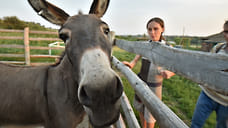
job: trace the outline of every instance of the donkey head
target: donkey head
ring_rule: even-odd
[[[38,14],[52,23],[62,26],[59,30],[59,37],[65,42],[66,46],[65,51],[68,58],[73,67],[73,72],[75,81],[77,81],[78,89],[78,98],[80,102],[89,116],[91,124],[97,127],[102,127],[114,123],[118,119],[119,115],[119,111],[120,103],[119,99],[121,95],[123,90],[121,82],[119,78],[116,74],[111,68],[111,49],[112,45],[109,39],[110,32],[107,24],[99,19],[104,15],[109,4],[109,0],[94,0],[88,15],[79,14],[71,17],[65,12],[59,8],[44,0],[28,0],[31,5]]]

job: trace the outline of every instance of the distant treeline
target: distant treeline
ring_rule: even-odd
[[[49,28],[47,28],[41,25],[40,23],[30,22],[23,21],[18,18],[15,16],[8,16],[6,17],[0,18],[0,28],[3,29],[25,29],[23,28],[28,27],[32,30],[52,30]]]
[[[7,16],[9,17],[4,17],[1,19],[0,17],[0,28],[5,29],[24,29],[25,27],[29,27],[31,31],[32,30],[36,30],[51,31],[56,30],[49,28],[45,28],[47,27],[43,26],[39,23],[32,22],[28,22],[21,20],[15,16]],[[201,42],[201,41],[200,37],[182,36],[165,36],[166,41],[173,41],[177,44],[175,45],[181,45],[188,48],[192,44],[200,44]],[[143,34],[141,35],[117,35],[116,38],[128,40],[133,41],[148,40],[149,38],[145,35],[147,34]]]
[[[191,36],[166,36],[164,37],[165,39],[168,43],[171,42],[175,42],[175,44],[170,44],[173,45],[179,45],[183,47],[184,48],[185,48],[189,49],[191,45],[200,45],[202,42],[201,37]],[[145,36],[147,35],[145,34],[141,35],[122,35],[118,36],[117,34],[116,38],[121,39],[132,41],[145,41],[149,40],[149,37]],[[193,50],[195,49],[190,49]]]

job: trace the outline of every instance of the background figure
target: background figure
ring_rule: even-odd
[[[217,92],[216,92],[213,90],[202,85],[199,86],[202,88],[202,91],[198,99],[195,110],[193,116],[192,121],[191,128],[202,128],[206,120],[213,111],[217,112],[216,113],[216,119],[217,123],[216,128],[228,128],[228,95]],[[224,31],[223,30],[224,37],[226,41],[225,43],[220,43],[215,46],[214,47],[212,50],[213,53],[222,54],[228,54],[228,21],[226,21],[223,27]]]
[[[147,83],[147,84],[150,88],[156,95],[160,99],[162,99],[162,86],[163,78],[165,78],[167,79],[175,75],[174,73],[167,70],[165,70],[161,67],[155,65],[147,59],[143,57],[142,60],[142,64],[139,76],[143,81]],[[164,32],[164,28],[165,29],[163,20],[159,18],[153,18],[149,20],[146,26],[147,30],[150,40],[148,43],[151,43],[159,41],[160,43],[165,45],[166,43],[163,39],[162,33]],[[141,124],[143,125],[143,128],[153,128],[155,124],[156,121],[149,111],[142,103],[137,95],[135,95],[134,104],[135,109],[139,111]],[[125,61],[123,63],[128,66],[128,67],[133,68],[141,56],[140,55],[136,55],[135,57],[130,63]]]

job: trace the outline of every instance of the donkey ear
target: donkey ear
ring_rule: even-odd
[[[97,17],[101,18],[105,13],[108,7],[110,0],[94,0],[92,4],[90,9],[89,14],[96,14],[97,16]]]
[[[38,14],[50,22],[57,25],[63,25],[69,16],[68,14],[61,9],[50,3],[45,0],[28,0],[29,3]]]

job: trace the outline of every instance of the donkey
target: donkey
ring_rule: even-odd
[[[54,65],[34,67],[27,67],[15,66],[4,64],[0,64],[0,126],[13,125],[38,125],[43,126],[46,128],[75,128],[82,120],[86,113],[87,114],[91,124],[95,127],[105,127],[115,122],[119,118],[120,96],[122,95],[123,89],[120,79],[116,73],[111,69],[111,50],[112,44],[108,37],[110,33],[108,25],[99,19],[104,15],[109,4],[109,0],[94,0],[88,15],[79,14],[71,17],[64,11],[50,3],[44,0],[28,0],[30,4],[34,9],[40,15],[52,23],[62,26],[59,30],[59,36],[65,43],[65,53],[60,61]]]

